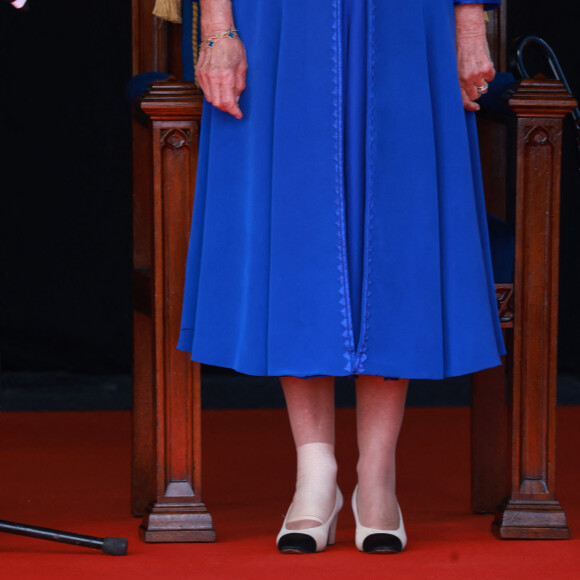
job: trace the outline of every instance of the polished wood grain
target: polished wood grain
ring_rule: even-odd
[[[496,120],[505,124],[505,139],[499,139],[495,148],[489,149],[489,142],[482,153],[483,171],[495,176],[486,183],[491,186],[486,193],[489,200],[497,192],[496,207],[506,204],[503,213],[515,223],[516,250],[513,292],[512,329],[505,334],[509,355],[506,367],[476,373],[473,382],[472,427],[473,509],[479,512],[495,511],[500,499],[505,496],[493,525],[493,532],[501,538],[521,538],[561,539],[570,537],[566,516],[555,495],[556,435],[555,415],[556,401],[558,283],[561,147],[563,117],[576,105],[560,82],[539,77],[518,82],[509,99],[510,114],[490,116],[479,125],[483,143],[503,133],[491,127]],[[507,162],[502,165],[497,154],[504,156]],[[504,166],[505,170],[503,185],[500,177]]]
[[[151,143],[151,129],[134,117],[132,137],[133,157],[133,260],[132,287],[133,309],[133,415],[132,506],[132,511],[135,516],[141,516],[154,496],[155,435],[154,424],[154,394],[153,337],[151,275],[153,260],[153,154]]]
[[[148,72],[170,72],[168,53],[172,50],[168,46],[168,26],[162,21],[153,15],[154,0],[132,0],[132,75]]]
[[[513,370],[511,392],[511,462],[510,493],[494,523],[494,533],[503,538],[539,538],[562,539],[570,537],[566,516],[556,497],[556,432],[557,340],[561,151],[563,118],[577,105],[560,82],[539,77],[521,81],[509,100],[510,108],[515,112],[516,174],[516,261],[514,285],[514,305]]]
[[[215,537],[211,517],[201,498],[201,426],[200,365],[191,361],[189,355],[175,349],[179,333],[186,258],[195,183],[199,121],[201,113],[201,96],[192,83],[168,81],[152,83],[139,105],[149,121],[148,126],[137,133],[151,151],[142,157],[152,164],[142,169],[151,183],[135,195],[135,263],[134,280],[135,336],[134,510],[137,514],[147,505],[141,527],[141,537],[149,542],[214,541]]]

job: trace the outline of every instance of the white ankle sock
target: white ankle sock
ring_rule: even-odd
[[[307,443],[297,447],[297,472],[296,489],[292,504],[291,512],[288,518],[288,523],[304,520],[314,520],[323,523],[327,521],[333,510],[335,502],[335,496],[337,465],[334,453],[334,445],[326,443]]]

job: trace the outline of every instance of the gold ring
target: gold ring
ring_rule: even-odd
[[[485,82],[482,86],[478,87],[476,87],[476,91],[481,94],[482,93],[486,92],[488,90],[488,86],[489,86],[487,82]]]

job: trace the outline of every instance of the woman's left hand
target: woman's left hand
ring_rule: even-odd
[[[480,109],[477,99],[487,91],[487,84],[492,81],[495,76],[495,70],[491,60],[486,35],[483,8],[483,4],[465,4],[455,7],[456,24],[458,72],[464,108],[469,111],[476,111]]]

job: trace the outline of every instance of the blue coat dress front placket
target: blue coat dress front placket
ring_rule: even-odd
[[[470,372],[498,364],[503,349],[493,288],[473,114],[463,113],[456,72],[452,0],[412,0],[405,2],[274,0],[235,0],[235,19],[246,46],[249,64],[247,86],[240,103],[245,116],[241,122],[206,105],[203,113],[197,186],[179,348],[190,351],[194,360],[233,368],[249,374],[309,376],[364,373],[383,376],[436,378]]]

